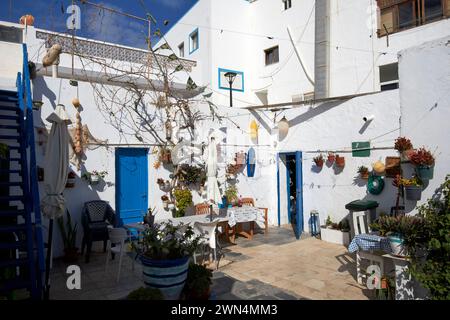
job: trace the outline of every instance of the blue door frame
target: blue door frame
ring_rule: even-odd
[[[304,230],[303,211],[303,185],[302,152],[291,152],[287,153],[282,153],[278,154],[277,159],[277,178],[278,210],[278,226],[281,222],[281,216],[280,192],[281,188],[280,183],[280,175],[279,168],[280,156],[295,156],[296,162],[296,208],[295,212],[296,216],[295,218],[296,224],[293,226],[296,238],[300,239],[301,235]],[[290,185],[290,177],[289,172],[290,171],[286,170],[286,179],[287,201],[288,219],[289,223],[292,223],[291,210],[290,191],[289,193]]]
[[[148,149],[140,148],[117,148],[115,154],[116,188],[116,210],[119,220],[119,225],[122,226],[128,223],[143,222],[143,215],[147,212],[148,206]]]

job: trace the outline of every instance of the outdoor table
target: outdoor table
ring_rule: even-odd
[[[387,253],[392,253],[389,240],[387,237],[383,237],[375,234],[359,234],[354,237],[351,242],[347,250],[351,253],[358,251],[358,250],[363,251],[383,251]]]

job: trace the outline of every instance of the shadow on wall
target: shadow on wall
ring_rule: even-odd
[[[66,201],[66,206],[71,215],[73,220],[76,222],[78,227],[77,232],[77,246],[81,251],[81,241],[83,234],[83,230],[81,222],[81,212],[85,202],[96,200],[102,200],[99,195],[101,185],[91,187],[87,182],[77,175],[75,181],[75,188],[65,188],[63,194]],[[64,255],[64,247],[60,231],[55,220],[55,227],[53,237],[53,257],[56,258]],[[45,224],[48,225],[48,219],[44,219]],[[45,235],[44,241],[47,241],[47,235]]]
[[[57,98],[56,94],[51,90],[48,87],[45,81],[44,77],[41,76],[37,77],[33,80],[33,99],[36,101],[43,101],[43,97],[46,97],[50,102],[54,110],[56,108],[56,104]],[[60,85],[61,87],[61,83],[60,81]]]

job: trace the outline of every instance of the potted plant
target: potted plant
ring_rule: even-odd
[[[164,297],[160,290],[156,288],[146,288],[142,287],[140,288],[135,290],[129,293],[126,299],[127,300],[136,300],[140,301],[149,300],[164,300]]]
[[[166,147],[161,147],[159,153],[159,161],[165,164],[169,164],[173,162],[172,161],[171,149],[170,149]]]
[[[67,263],[72,263],[77,262],[78,258],[78,248],[76,247],[77,229],[77,224],[72,222],[72,218],[68,210],[67,212],[67,221],[68,222],[64,223],[64,216],[59,217],[57,220],[63,241],[64,247],[64,252],[65,254],[63,260]]]
[[[369,171],[368,167],[362,165],[362,166],[359,167],[357,171],[360,175],[361,178],[364,179],[368,179],[369,177]]]
[[[412,164],[416,166],[416,171],[419,177],[423,180],[429,180],[433,178],[434,173],[434,169],[435,159],[431,152],[423,148],[419,148],[421,149],[416,150],[410,154],[410,160]]]
[[[191,263],[188,270],[188,276],[183,291],[184,298],[187,300],[195,300],[193,301],[202,300],[208,300],[210,296],[212,280],[212,272],[204,266]]]
[[[230,185],[225,191],[224,196],[225,194],[226,200],[226,202],[229,206],[229,204],[233,205],[237,205],[239,200],[238,197],[238,191],[236,186],[234,185]]]
[[[191,191],[189,189],[185,189],[179,188],[181,189],[176,189],[173,194],[175,198],[175,204],[177,209],[176,216],[176,217],[180,217],[184,216],[187,208],[193,205],[192,195]]]
[[[91,172],[87,172],[82,175],[82,179],[83,178],[88,181],[91,185],[95,185],[99,183],[108,173],[107,171],[99,171],[95,170]]]
[[[390,216],[384,215],[379,218],[373,223],[371,225],[372,230],[379,231],[381,236],[387,236],[389,239],[392,255],[404,257],[408,255],[410,244],[413,238],[415,238],[418,233],[423,226],[424,222],[422,217],[401,215],[397,216]]]
[[[404,137],[400,137],[396,139],[394,148],[400,153],[403,159],[407,159],[409,158],[408,156],[411,151],[413,151],[413,146],[410,140]]]
[[[329,152],[327,157],[327,161],[331,164],[333,164],[335,161],[335,154],[331,152]]]
[[[200,183],[204,170],[204,168],[187,164],[183,164],[179,166],[176,176],[179,178],[179,181],[183,182],[188,185]]]
[[[76,175],[73,171],[70,171],[68,174],[66,185],[65,187],[68,188],[73,188],[75,187]]]
[[[313,158],[313,160],[316,166],[320,168],[322,168],[324,163],[324,159],[322,155],[322,154],[319,155]]]
[[[202,238],[201,236],[196,236],[192,226],[181,224],[174,226],[171,221],[160,224],[155,224],[146,228],[139,240],[131,245],[139,256],[143,266],[143,276],[146,286],[152,288],[158,288],[167,300],[174,300],[179,299],[187,278],[187,273],[189,265],[189,259],[197,248]]]
[[[328,242],[347,246],[350,242],[350,236],[349,232],[350,230],[350,226],[348,220],[344,219],[338,223],[334,223],[329,215],[324,225],[321,226],[321,240]]]
[[[338,155],[336,155],[335,162],[336,166],[342,168],[345,166],[345,158]]]
[[[164,209],[168,209],[168,206],[170,202],[169,197],[167,195],[163,195],[162,197],[161,195],[161,199],[163,203],[163,207]]]
[[[405,195],[406,199],[411,200],[417,201],[421,200],[422,188],[422,183],[416,176],[410,179],[400,178],[400,180],[399,185],[404,187],[405,191]]]

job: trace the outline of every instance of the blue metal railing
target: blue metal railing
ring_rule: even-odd
[[[38,185],[35,147],[34,126],[32,104],[32,99],[30,75],[29,71],[28,60],[27,46],[23,43],[23,74],[18,74],[17,84],[19,97],[19,107],[23,112],[24,118],[22,122],[21,131],[23,137],[23,141],[26,152],[22,165],[26,168],[28,163],[29,172],[25,170],[23,178],[27,183],[25,184],[29,188],[25,191],[29,195],[27,199],[30,212],[30,218],[33,217],[32,213],[34,213],[34,227],[35,243],[38,267],[38,273],[36,276],[36,281],[38,294],[42,294],[42,284],[43,274],[45,270],[45,265],[43,253],[43,248],[42,221],[40,207],[39,187]],[[35,253],[29,252],[30,256]]]

